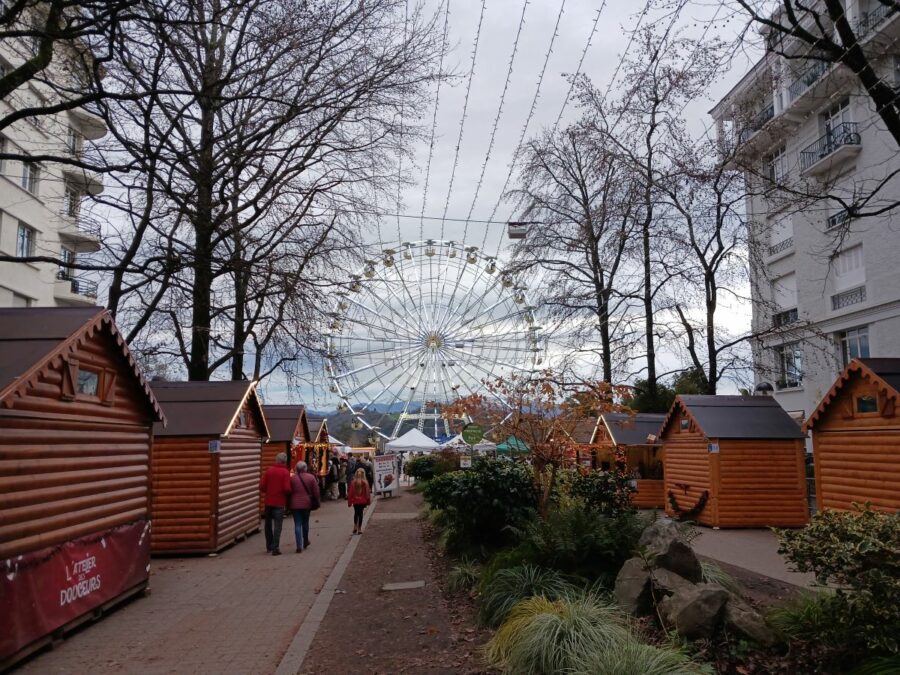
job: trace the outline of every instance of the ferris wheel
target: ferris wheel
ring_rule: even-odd
[[[434,437],[450,433],[449,422],[441,416],[441,404],[475,392],[493,396],[485,384],[502,375],[533,372],[543,361],[543,347],[534,307],[528,303],[525,289],[490,256],[483,255],[477,248],[450,241],[414,241],[378,251],[378,258],[368,260],[360,273],[351,275],[348,290],[337,294],[336,305],[330,315],[326,369],[331,391],[339,396],[338,412],[351,411],[353,429],[367,428],[387,439],[396,437],[404,423],[414,422],[420,431],[433,432]]]

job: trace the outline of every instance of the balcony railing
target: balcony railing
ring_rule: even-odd
[[[66,210],[63,210],[61,214],[75,224],[75,228],[80,233],[94,239],[101,239],[101,227],[99,223],[88,218],[80,214],[74,216]]]
[[[769,255],[773,256],[790,249],[793,247],[794,243],[793,237],[790,237],[782,241],[769,247]]]
[[[840,293],[832,296],[832,309],[837,310],[851,305],[860,303],[866,301],[866,290],[865,285],[857,288]]]
[[[871,31],[887,17],[896,12],[896,8],[890,5],[878,4],[871,11],[863,12],[855,27],[856,36],[859,38],[864,36]]]
[[[800,154],[800,161],[801,171],[805,171],[817,162],[844,146],[861,144],[861,139],[858,130],[858,124],[853,122],[843,122],[802,150]]]
[[[795,100],[826,73],[830,64],[824,61],[813,61],[804,69],[790,86],[789,91],[791,101]]]
[[[774,106],[773,104],[759,111],[750,118],[745,126],[740,133],[739,140],[742,144],[754,134],[758,131],[770,120],[774,118]]]
[[[57,274],[57,279],[63,281],[68,281],[70,284],[70,289],[72,293],[94,299],[96,299],[98,294],[98,283],[78,276],[72,275],[68,272],[64,270],[59,270]]]

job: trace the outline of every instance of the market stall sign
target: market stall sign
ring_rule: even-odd
[[[461,434],[464,441],[470,445],[474,445],[482,441],[484,437],[484,431],[482,426],[474,423],[470,423],[463,428]]]

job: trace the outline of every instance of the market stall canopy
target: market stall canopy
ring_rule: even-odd
[[[501,454],[525,454],[530,451],[527,445],[520,440],[510,435],[505,442],[501,443],[496,446],[496,451]]]
[[[497,444],[487,440],[484,440],[473,446],[473,451],[481,453],[493,452],[497,451]]]
[[[441,444],[441,448],[455,448],[464,447],[467,445],[462,438],[461,434],[457,434],[445,442]]]
[[[400,437],[386,443],[385,448],[388,452],[395,451],[430,452],[439,449],[439,444],[416,429],[412,429]]]

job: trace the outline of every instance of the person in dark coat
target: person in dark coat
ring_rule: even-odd
[[[279,548],[283,517],[291,491],[291,477],[287,467],[287,454],[279,453],[275,459],[275,463],[266,470],[260,481],[260,490],[264,495],[264,529],[267,552],[273,555],[281,555]]]

